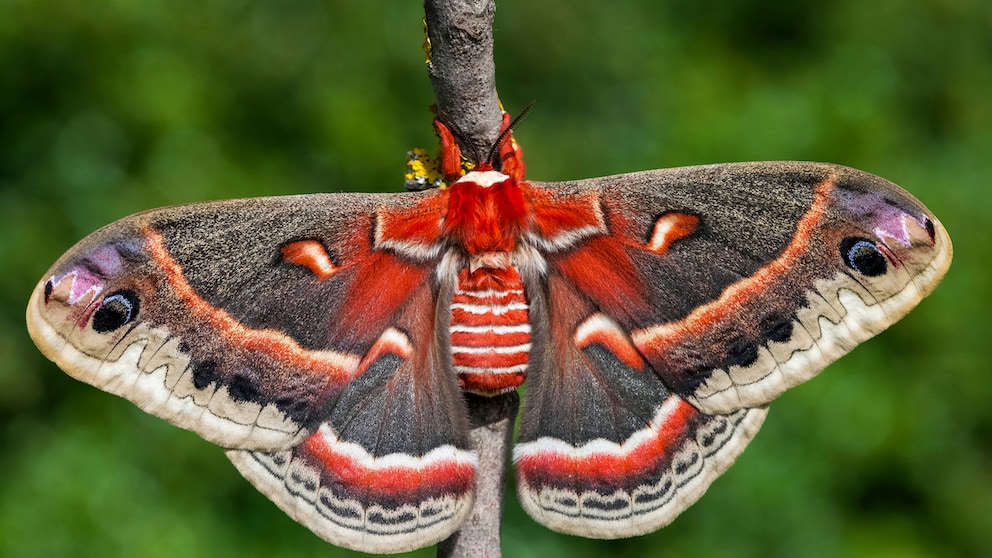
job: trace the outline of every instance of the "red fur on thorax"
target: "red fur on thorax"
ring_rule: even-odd
[[[508,130],[511,121],[508,114],[504,113],[498,152],[502,173],[508,176],[507,180],[487,187],[468,181],[459,181],[461,174],[461,151],[451,131],[436,118],[434,124],[440,140],[441,169],[446,181],[453,183],[448,193],[448,205],[442,234],[463,246],[468,253],[475,254],[482,252],[512,252],[517,240],[527,221],[531,209],[521,190],[525,169],[522,159],[522,150]],[[482,172],[494,170],[493,165],[489,160],[476,163],[474,170]]]
[[[499,251],[512,252],[525,224],[529,209],[516,180],[512,177],[486,188],[472,182],[461,181],[455,184],[450,189],[448,209],[445,220],[444,233],[462,245],[469,254]]]

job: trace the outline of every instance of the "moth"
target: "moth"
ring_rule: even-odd
[[[629,537],[657,530],[695,502],[741,452],[762,425],[770,401],[902,317],[935,288],[951,263],[952,249],[946,230],[928,209],[901,188],[874,175],[837,165],[799,162],[738,163],[659,170],[551,184],[526,180],[521,151],[504,120],[505,136],[493,161],[462,174],[457,143],[439,122],[446,186],[396,194],[322,194],[210,202],[151,210],[122,219],[86,237],[57,261],[38,283],[27,308],[28,331],[43,353],[74,377],[94,385],[221,446],[241,473],[289,515],[332,544],[368,552],[398,552],[432,544],[455,532],[471,508],[478,462],[468,440],[465,392],[491,396],[528,385],[514,458],[521,504],[535,520],[556,531],[597,538]]]

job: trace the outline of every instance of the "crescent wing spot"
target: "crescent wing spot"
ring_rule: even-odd
[[[315,240],[301,240],[284,245],[280,251],[284,261],[307,268],[320,280],[327,279],[340,271],[339,267],[335,265],[323,244]]]

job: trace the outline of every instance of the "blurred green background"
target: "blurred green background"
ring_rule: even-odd
[[[992,387],[989,262],[992,258],[992,4],[987,0],[671,1],[500,0],[496,23],[497,77],[502,100],[511,113],[537,99],[535,110],[518,131],[532,179],[559,180],[653,168],[739,160],[808,159],[838,162],[884,176],[908,188],[940,217],[955,241],[956,259],[944,284],[906,319],[775,403],[761,435],[700,502],[660,533],[625,541],[593,541],[551,533],[530,520],[510,495],[503,526],[505,555],[539,558],[597,556],[992,556]],[[422,7],[416,2],[328,2],[0,0],[0,430],[0,556],[346,556],[289,519],[237,475],[219,449],[63,374],[38,353],[24,332],[23,311],[31,288],[52,262],[79,238],[118,217],[156,206],[220,198],[326,191],[400,191],[406,150],[415,146],[433,148],[430,87],[423,62]]]

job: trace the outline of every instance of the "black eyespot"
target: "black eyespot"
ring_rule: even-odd
[[[51,295],[54,289],[53,284],[51,278],[45,283],[44,292],[44,301],[47,305],[50,301]]]
[[[860,274],[871,277],[882,275],[887,271],[887,264],[885,256],[879,250],[875,242],[864,238],[856,237],[848,237],[840,243],[840,253],[846,265],[853,269]]]
[[[139,309],[139,300],[137,294],[130,290],[121,290],[113,293],[104,298],[99,307],[94,313],[92,323],[95,332],[104,333],[116,330],[136,319]]]
[[[228,391],[232,399],[237,402],[256,401],[259,399],[261,393],[260,388],[253,374],[247,373],[239,373],[232,377],[228,386]]]

